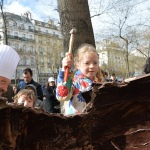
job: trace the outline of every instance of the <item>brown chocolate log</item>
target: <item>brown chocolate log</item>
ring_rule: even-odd
[[[26,108],[19,106],[11,106],[0,109],[0,149],[29,150],[61,150],[74,150],[83,149],[92,150],[90,149],[99,150],[114,150],[118,149],[123,150],[130,150],[134,149],[139,150],[150,149],[150,88],[150,75],[145,75],[126,83],[118,83],[120,84],[112,83],[98,83],[93,85],[93,90],[86,93],[84,93],[84,97],[90,98],[87,110],[88,112],[83,113],[83,114],[66,117],[60,114],[49,114],[41,110]]]

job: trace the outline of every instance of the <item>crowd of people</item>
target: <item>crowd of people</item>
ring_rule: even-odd
[[[25,107],[35,108],[42,109],[47,112],[50,113],[60,113],[60,103],[56,98],[56,93],[55,95],[56,88],[55,81],[53,77],[50,77],[47,81],[47,87],[46,85],[43,91],[41,85],[37,82],[33,80],[33,73],[31,69],[32,68],[25,68],[23,71],[23,81],[20,81],[18,85],[16,86],[17,85],[12,86],[11,83],[11,79],[14,73],[19,62],[20,58],[16,51],[11,47],[7,45],[0,45],[0,98],[4,97],[8,98],[6,104],[9,105],[21,105]]]
[[[6,92],[3,93],[3,96],[8,98],[8,105],[21,105],[21,104],[26,107],[35,108],[41,109],[49,113],[60,113],[60,103],[56,98],[56,88],[55,81],[54,77],[49,77],[45,86],[42,88],[41,84],[33,80],[33,71],[30,69],[32,68],[25,68],[23,71],[23,79],[25,80],[18,82],[20,83],[16,86],[11,86],[9,83],[9,85]],[[8,95],[10,95],[11,99],[10,101]],[[10,86],[11,88],[11,89],[9,88]]]
[[[32,68],[27,68],[23,70],[23,81],[20,81],[18,85],[11,86],[11,84],[8,85],[7,92],[3,92],[2,96],[6,97],[8,100],[7,104],[12,105],[12,104],[17,105],[23,104],[23,106],[27,107],[43,109],[45,111],[49,113],[60,113],[60,103],[56,98],[56,88],[55,81],[54,77],[49,77],[43,89],[42,88],[41,84],[33,80],[32,75],[33,77],[33,73],[31,69]]]
[[[62,59],[62,67],[59,71],[57,79],[57,84],[54,77],[48,77],[46,84],[41,86],[41,84],[33,80],[33,73],[30,67],[23,70],[23,79],[25,80],[19,82],[18,86],[11,86],[11,78],[15,71],[17,66],[20,59],[19,56],[15,50],[9,46],[5,45],[0,45],[0,62],[1,60],[0,67],[0,96],[7,97],[7,105],[21,105],[25,107],[41,109],[48,113],[61,113],[67,116],[81,113],[86,112],[86,108],[88,101],[84,98],[83,93],[92,89],[92,82],[118,82],[114,73],[113,73],[109,79],[107,78],[108,76],[107,72],[103,71],[99,66],[99,56],[94,46],[85,43],[78,48],[77,53],[74,60],[72,54],[66,52],[66,56]],[[150,58],[148,58],[144,67],[144,73],[150,73]],[[70,71],[66,81],[66,68]],[[73,69],[72,66],[76,66]]]

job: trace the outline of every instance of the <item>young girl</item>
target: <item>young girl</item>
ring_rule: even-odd
[[[19,105],[23,104],[23,106],[33,108],[35,103],[36,97],[34,94],[34,92],[32,90],[24,89],[20,91],[15,95],[14,99],[14,103],[18,104]]]
[[[100,81],[99,82],[102,80],[102,74],[100,73],[99,62],[99,58],[98,54],[96,50],[92,45],[88,44],[84,44],[80,46],[77,52],[77,54],[75,58],[75,65],[77,69],[77,70],[74,75],[72,74],[69,75],[68,80],[67,82],[64,82],[64,76],[65,68],[67,67],[71,68],[72,64],[72,60],[70,55],[68,54],[65,55],[67,56],[63,59],[62,64],[62,68],[59,73],[58,78],[58,80],[56,92],[57,99],[64,102],[62,110],[62,113],[64,113],[64,115],[69,115],[74,114],[81,113],[85,110],[86,106],[86,101],[83,97],[81,93],[91,90],[93,81],[94,82]]]

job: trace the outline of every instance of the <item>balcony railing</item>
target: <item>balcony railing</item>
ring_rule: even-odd
[[[18,66],[27,66],[25,67],[30,66],[34,66],[35,68],[36,64],[18,64]]]
[[[44,31],[35,30],[35,33],[39,33],[48,35],[54,37],[59,38],[59,35],[51,33],[43,32]]]
[[[7,35],[7,38],[14,39],[18,39],[19,41],[19,37],[17,36]]]
[[[34,32],[34,29],[26,28],[19,26],[9,26],[9,28],[22,30],[27,31]]]
[[[22,37],[21,38],[22,41],[26,41],[35,42],[35,40],[33,39]]]
[[[30,32],[34,32],[34,29],[29,29]]]
[[[13,39],[21,40],[22,41],[35,42],[35,40],[33,39],[22,37],[15,36],[9,35],[7,35],[8,38]]]
[[[36,53],[32,51],[27,51],[22,49],[22,48],[18,49],[17,48],[17,52],[20,54],[30,55],[34,55]]]

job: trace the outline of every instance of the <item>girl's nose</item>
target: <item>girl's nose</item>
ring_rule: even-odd
[[[25,100],[24,105],[26,107],[28,107],[28,104]]]
[[[91,62],[90,67],[91,68],[95,67],[94,66]]]

